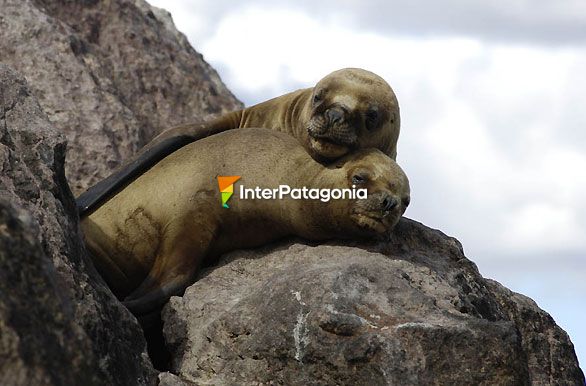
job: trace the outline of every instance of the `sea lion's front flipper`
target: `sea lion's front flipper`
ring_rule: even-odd
[[[134,315],[138,316],[147,315],[160,308],[168,301],[171,296],[180,295],[186,288],[189,283],[188,280],[176,280],[160,288],[157,288],[138,298],[130,300],[124,300],[123,303]]]
[[[206,222],[207,215],[201,212],[206,208],[202,208],[184,221],[172,223],[168,225],[160,253],[149,273],[141,285],[124,299],[123,303],[134,315],[143,315],[153,311],[165,304],[171,296],[179,295],[194,281],[197,270],[207,252],[215,233],[214,229],[205,228],[201,224]]]

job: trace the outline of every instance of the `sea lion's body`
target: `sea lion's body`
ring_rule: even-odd
[[[119,192],[81,222],[87,244],[97,268],[113,291],[136,314],[149,312],[189,285],[202,261],[230,250],[258,246],[287,235],[295,235],[314,240],[367,237],[391,231],[408,204],[409,188],[407,178],[395,162],[377,150],[360,151],[340,161],[344,165],[326,167],[317,162],[291,136],[266,129],[244,129],[222,133],[188,145],[168,156]],[[216,176],[242,176],[238,184],[248,187],[276,188],[283,184],[293,187],[330,188],[349,188],[355,183],[369,190],[369,198],[365,200],[332,200],[326,203],[316,200],[245,200],[240,198],[237,185],[228,210],[222,207]]]
[[[242,110],[231,112],[206,122],[179,126],[163,132],[143,148],[136,157],[113,174],[81,195],[77,200],[80,216],[85,216],[109,197],[167,155],[189,143],[223,131],[239,128],[261,127],[286,133],[294,137],[313,158],[323,163],[327,163],[357,149],[377,148],[395,160],[400,126],[399,106],[393,90],[382,78],[370,72],[359,69],[343,69],[330,74],[318,82],[315,87],[295,91]]]

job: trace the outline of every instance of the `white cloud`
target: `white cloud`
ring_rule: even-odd
[[[252,2],[236,2],[229,0],[153,0],[149,3],[171,9],[179,25],[197,42],[207,40],[214,31],[215,27],[227,13],[238,14],[248,8],[254,7],[265,10],[283,9],[309,15],[320,23],[345,25],[349,29],[365,31],[382,35],[414,36],[419,38],[465,36],[492,42],[514,41],[532,44],[586,45],[586,4],[581,0],[494,0],[490,1],[472,0],[445,0],[440,2],[427,0],[323,0],[318,2],[311,0],[256,0]]]
[[[537,246],[535,253],[545,249],[564,250],[579,247],[584,248],[583,232],[584,230],[572,208],[568,206],[553,205],[552,202],[537,202],[533,201],[512,209],[504,225],[507,230],[503,235],[504,246],[513,249],[527,249],[533,245]]]

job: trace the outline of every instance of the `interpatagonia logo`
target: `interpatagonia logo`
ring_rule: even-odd
[[[329,202],[330,200],[345,199],[366,199],[368,195],[367,189],[363,188],[357,189],[355,185],[350,188],[337,189],[319,188],[309,188],[305,186],[298,188],[292,188],[288,185],[281,185],[277,188],[260,188],[262,187],[248,188],[240,184],[239,191],[240,199],[246,200],[250,199],[255,200],[262,199],[266,200],[283,199],[286,197],[296,200],[319,200],[323,202]],[[234,183],[240,180],[241,176],[217,176],[221,197],[222,205],[225,209],[230,207],[226,204],[234,193]]]
[[[227,204],[228,201],[233,194],[234,190],[233,184],[241,178],[240,176],[219,176],[217,177],[219,189],[221,193],[221,199],[223,208],[230,208]]]

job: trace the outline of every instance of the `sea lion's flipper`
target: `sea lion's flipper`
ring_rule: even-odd
[[[139,287],[124,299],[123,303],[134,315],[145,315],[163,306],[171,296],[180,295],[192,281],[196,270],[196,265],[189,256],[185,254],[181,256],[177,255],[173,257],[161,257],[157,258],[157,262],[162,261],[162,264],[155,263],[155,265],[147,277]],[[192,263],[191,268],[188,263]]]
[[[138,316],[147,315],[160,308],[169,300],[171,296],[180,295],[186,288],[189,283],[188,281],[177,280],[162,287],[155,289],[141,297],[130,300],[124,300],[123,303],[134,315]]]
[[[79,196],[76,200],[79,216],[83,217],[88,215],[95,209],[114,194],[146,171],[159,161],[183,146],[193,142],[192,136],[183,135],[181,136],[171,137],[161,141],[140,154],[130,162],[124,165],[111,175],[90,188]]]
[[[193,224],[182,221],[168,224],[162,248],[145,280],[130,294],[124,299],[123,303],[134,315],[143,315],[149,313],[165,304],[171,296],[179,295],[194,281],[196,272],[208,249],[210,243],[214,236],[215,230],[209,230],[200,226],[202,230],[195,235],[193,231]],[[199,211],[187,221],[204,221],[210,215]],[[202,212],[206,208],[201,208]]]
[[[243,109],[225,114],[210,121],[177,126],[164,131],[142,148],[133,160],[123,165],[111,175],[90,188],[76,199],[79,216],[84,217],[88,215],[118,191],[130,183],[159,161],[180,148],[194,141],[231,129],[238,128],[241,124]]]

